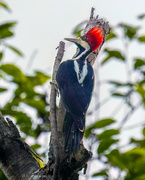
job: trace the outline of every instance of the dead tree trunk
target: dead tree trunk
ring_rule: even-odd
[[[55,86],[52,82],[50,98],[50,111],[51,133],[51,137],[49,153],[49,159],[47,164],[44,168],[40,168],[37,162],[33,156],[30,148],[25,142],[21,140],[19,133],[17,129],[12,122],[8,118],[6,122],[0,114],[0,167],[7,177],[8,179],[23,180],[34,180],[40,179],[47,180],[51,179],[52,180],[78,180],[78,172],[83,168],[87,168],[87,163],[92,156],[92,153],[85,149],[82,143],[79,152],[75,155],[68,156],[64,149],[64,139],[65,139],[63,131],[63,123],[65,115],[65,109],[60,99],[59,108],[56,113],[56,96],[57,92],[56,91]],[[87,60],[93,65],[96,58],[110,30],[108,23],[101,19],[98,19],[98,16],[94,18],[94,8],[92,8],[91,15],[89,20],[83,33],[85,33],[90,29],[97,25],[103,29],[104,35],[104,41],[98,50],[88,55]],[[55,81],[56,75],[57,70],[62,59],[64,51],[64,43],[60,42],[57,55],[54,63],[52,81]]]

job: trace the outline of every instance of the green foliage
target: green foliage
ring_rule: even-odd
[[[2,64],[0,67],[1,71],[4,71],[0,73],[4,73],[3,72],[12,77],[12,81],[17,83],[20,82],[18,83],[26,81],[25,80],[25,76],[20,69],[16,66],[12,64]]]
[[[0,62],[3,57],[3,54],[4,53],[0,52]]]
[[[49,131],[50,126],[48,126],[49,124],[49,111],[45,108],[49,106],[49,104],[45,91],[43,93],[39,93],[36,91],[36,87],[40,87],[43,88],[43,86],[49,79],[50,81],[50,76],[43,72],[39,71],[35,71],[32,75],[28,75],[23,72],[19,67],[13,64],[8,64],[4,63],[4,53],[2,50],[0,53],[0,76],[3,81],[10,84],[14,87],[15,87],[12,93],[11,99],[3,106],[2,105],[0,111],[1,111],[3,115],[8,115],[12,117],[12,119],[15,119],[16,123],[24,134],[24,137],[29,136],[35,138],[36,143],[37,141],[37,137],[44,131],[46,131],[44,125],[47,125],[47,131]],[[21,57],[23,57],[23,53],[15,47],[6,43],[6,40],[14,35],[13,31],[16,24],[15,20],[10,22],[0,23],[0,41],[4,41],[0,45],[10,50],[17,55]],[[35,120],[26,112],[22,105],[26,105],[29,109],[33,109],[34,111],[35,116],[43,122],[43,127],[39,122],[37,125],[36,120]],[[5,93],[9,92],[10,89],[3,87],[0,86],[0,93]],[[4,3],[0,3],[1,8],[2,7],[6,10],[10,11],[9,7]],[[35,150],[41,146],[37,144],[38,145],[33,147]],[[34,124],[35,121],[35,126]]]
[[[12,83],[16,85],[16,88],[14,92],[13,97],[10,102],[7,103],[1,110],[2,114],[5,115],[8,113],[10,113],[8,114],[16,119],[16,123],[20,126],[20,130],[26,134],[37,138],[40,133],[38,130],[36,131],[32,128],[32,124],[31,119],[26,113],[22,112],[21,108],[19,107],[21,103],[23,103],[32,108],[37,112],[37,117],[43,119],[44,117],[48,119],[49,113],[49,111],[46,111],[45,107],[49,105],[47,101],[46,100],[46,96],[47,95],[38,93],[35,91],[35,87],[40,86],[41,86],[50,79],[50,76],[46,75],[41,72],[35,72],[35,75],[29,76],[25,75],[19,68],[14,65],[10,64],[4,64],[0,66],[2,75],[4,72],[5,74],[5,78],[7,82],[14,82]],[[4,92],[4,89],[0,89],[3,90]]]
[[[98,154],[100,154],[104,153],[104,151],[108,150],[110,147],[111,146],[117,142],[119,141],[117,139],[107,138],[106,136],[106,139],[104,139],[99,142],[99,146],[97,150]]]
[[[76,37],[80,37],[81,36],[84,29],[84,27],[83,27],[86,23],[86,21],[84,21],[80,23],[76,26],[75,27],[73,30],[72,34]]]
[[[92,176],[94,177],[99,176],[103,176],[104,178],[108,178],[108,175],[106,171],[108,170],[104,169],[98,172],[93,174]]]
[[[140,28],[141,27],[136,26],[138,27],[136,27],[132,25],[133,26],[123,23],[118,24],[119,27],[123,29],[124,36],[129,38],[130,40],[134,38],[135,38],[135,36]]]
[[[145,42],[145,35],[138,37],[138,40],[141,42]]]
[[[141,20],[144,18],[145,18],[145,13],[141,14],[136,17]]]
[[[5,39],[13,36],[14,34],[11,30],[16,24],[16,22],[7,22],[9,23],[4,23],[0,25],[0,39]]]
[[[118,129],[108,129],[102,132],[102,133],[97,135],[98,139],[101,140],[108,138],[110,138],[112,136],[116,135],[120,133]]]
[[[134,60],[134,69],[139,69],[145,66],[145,60],[137,58],[135,59]]]
[[[40,148],[42,146],[39,144],[33,144],[35,145],[31,145],[31,148],[34,150],[36,150]]]
[[[2,171],[0,169],[0,179],[3,180],[8,180]]]
[[[0,2],[0,7],[4,8],[5,10],[10,11],[10,9],[6,3]]]
[[[117,36],[113,31],[113,29],[111,29],[110,34],[107,36],[106,41],[116,38]]]
[[[4,92],[8,90],[5,88],[0,88],[0,92]]]
[[[113,57],[114,58],[118,60],[125,61],[125,57],[124,56],[121,52],[117,50],[112,50],[107,49],[103,50],[105,51],[107,55],[106,58],[102,61],[102,65],[109,61],[110,59],[111,61]]]
[[[7,47],[18,55],[22,57],[23,55],[23,53],[15,47],[10,45],[6,44]]]
[[[115,120],[108,118],[110,119],[103,119],[96,122],[92,125],[92,127],[93,129],[100,128],[107,126],[115,122]]]
[[[108,119],[104,119],[97,121],[86,128],[84,136],[87,138],[91,135],[91,132],[95,129],[99,129],[105,127],[114,123],[116,121],[110,118]]]
[[[108,83],[114,85],[116,87],[132,87],[134,85],[131,83],[126,83],[115,81],[108,81]]]

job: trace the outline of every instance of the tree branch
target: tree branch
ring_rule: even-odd
[[[54,84],[52,82],[50,97],[50,116],[51,132],[51,138],[53,146],[54,153],[54,157],[55,165],[53,175],[53,179],[58,179],[59,165],[60,158],[59,155],[58,137],[57,128],[56,111],[56,88]],[[60,42],[58,49],[58,51],[55,61],[53,69],[52,81],[55,82],[56,80],[56,75],[58,68],[63,56],[64,52],[64,42]]]
[[[21,139],[18,131],[15,125],[9,120],[8,118],[6,122],[5,120],[1,114],[0,115],[0,167],[1,169],[9,180],[25,180],[30,178],[33,172],[34,172],[41,168],[40,167],[35,159],[31,154],[32,150],[30,150],[30,147]]]

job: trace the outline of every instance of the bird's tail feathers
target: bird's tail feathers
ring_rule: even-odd
[[[65,137],[65,149],[68,150],[69,155],[70,154],[74,153],[72,154],[76,154],[77,152],[80,148],[80,141],[82,140],[84,132],[81,132],[77,127],[74,122],[72,115],[68,112],[66,112],[65,121],[64,127]]]

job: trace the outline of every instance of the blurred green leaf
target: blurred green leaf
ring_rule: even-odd
[[[116,38],[118,36],[112,31],[114,30],[111,30],[109,35],[107,35],[106,41]]]
[[[34,129],[32,136],[35,138],[36,138],[41,134],[42,130],[40,126],[41,125],[37,125],[37,127],[38,128]],[[49,129],[48,128],[48,130],[49,130]]]
[[[10,45],[6,44],[6,46],[18,55],[22,57],[23,57],[23,55],[21,51],[14,47]]]
[[[22,82],[27,78],[25,76],[20,69],[16,66],[12,64],[2,64],[0,67],[0,69],[9,75],[12,76],[14,81],[17,82]]]
[[[28,128],[29,127],[30,128],[32,124],[31,119],[27,114],[20,111],[13,111],[13,114],[12,114],[17,120],[17,124],[23,126],[23,127],[27,127]]]
[[[26,99],[24,100],[23,101],[23,102],[32,107],[36,109],[41,112],[45,113],[45,105],[44,101],[40,100],[30,99]]]
[[[142,131],[142,133],[144,136],[145,138],[145,126]]]
[[[145,35],[143,36],[138,37],[139,42],[145,42]]]
[[[126,152],[126,154],[131,155],[144,156],[145,156],[145,148],[134,148]]]
[[[96,129],[105,127],[110,125],[116,122],[114,121],[116,120],[114,120],[110,118],[106,119],[104,119],[97,121],[96,122],[92,124],[87,127],[86,128],[84,136],[87,138],[91,135],[92,129]]]
[[[133,163],[129,161],[131,160],[130,159],[127,155],[123,154],[120,153],[118,149],[113,149],[110,153],[105,155],[108,159],[109,161],[112,165],[112,166],[116,166],[122,170],[125,170],[127,167],[129,163]]]
[[[134,62],[134,69],[138,69],[143,66],[145,66],[145,60],[137,58],[135,59],[134,60],[135,64]]]
[[[127,94],[119,93],[112,93],[112,96],[121,97],[125,97],[126,95]]]
[[[130,140],[130,144],[131,143],[135,144],[136,147],[145,147],[145,140],[144,139],[138,140],[137,140],[133,138],[131,138]]]
[[[16,118],[16,124],[20,126],[20,130],[26,134],[27,135],[31,135],[32,128],[32,124],[31,119],[28,115],[20,111],[16,112],[16,110],[13,114],[13,117]]]
[[[5,88],[0,88],[0,92],[4,92],[8,90]]]
[[[97,135],[98,139],[100,140],[112,137],[112,136],[117,135],[119,134],[119,130],[117,129],[109,129],[102,132],[102,133]]]
[[[86,21],[84,21],[80,23],[76,26],[75,27],[73,30],[72,34],[76,36],[74,37],[80,37],[82,34],[83,29],[84,31],[84,26],[86,23]]]
[[[145,79],[144,81],[140,82],[137,84],[136,84],[135,88],[136,86],[136,91],[139,93],[143,100],[145,99]]]
[[[93,174],[92,177],[101,176],[103,176],[108,177],[107,170],[108,169],[102,169],[104,170],[100,170],[99,172]]]
[[[141,19],[145,18],[145,14],[144,13],[139,15],[136,17],[139,19]]]
[[[109,138],[105,139],[104,139],[100,141],[97,151],[99,155],[100,154],[107,150],[108,150],[111,145],[116,143],[117,141],[118,143],[118,139],[114,139]]]
[[[16,22],[9,22],[7,23],[1,24],[0,27],[0,39],[8,38],[9,37],[13,36],[13,33],[10,29],[16,25]]]
[[[4,8],[5,9],[10,12],[10,9],[7,4],[6,4],[2,2],[0,2],[0,6]]]
[[[36,75],[34,76],[36,76],[38,80],[40,85],[44,84],[47,80],[51,79],[51,77],[46,75],[46,74],[43,73],[39,71],[36,71],[35,73]]]
[[[5,29],[7,30],[0,31],[0,39],[4,39],[10,37],[14,35],[13,32],[9,31],[11,30]]]
[[[115,81],[109,81],[107,82],[116,86],[122,86],[122,83]]]
[[[93,128],[87,127],[84,134],[84,137],[87,138],[91,135],[91,129]]]
[[[124,35],[128,37],[129,39],[133,39],[137,33],[140,28],[141,27],[136,26],[136,27],[123,23],[118,24],[118,26],[122,28],[123,28],[124,32]]]
[[[36,150],[42,147],[41,146],[40,144],[33,144],[35,145],[31,145],[31,148],[34,150]]]
[[[0,170],[0,179],[3,180],[8,180],[4,173]]]
[[[133,86],[133,84],[131,83],[124,83],[116,81],[109,81],[107,82],[116,86],[116,87],[129,86]]]
[[[104,64],[109,61],[107,60],[110,60],[111,56],[108,55],[101,63],[102,66]]]
[[[145,174],[141,175],[138,175],[138,176],[133,179],[135,180],[145,180]],[[131,180],[132,180],[132,179],[131,178]]]
[[[93,129],[106,127],[107,126],[112,124],[115,123],[115,120],[109,118],[107,119],[103,119],[96,122],[92,125],[91,126]]]
[[[124,54],[123,56],[121,52],[117,50],[112,50],[106,49],[104,50],[107,54],[107,56],[101,63],[102,65],[112,58],[114,58],[118,59],[122,61],[126,61],[125,60]]]
[[[19,125],[21,131],[25,133],[27,135],[31,135],[33,131],[32,129],[32,125],[31,118],[25,113],[17,109],[21,109],[20,108],[10,105],[12,106],[8,106],[7,103],[5,107],[1,109],[1,111],[3,115],[7,115],[7,113],[10,117],[11,116],[16,119],[16,124]]]
[[[120,59],[124,61],[125,59],[125,58],[121,53],[121,52],[117,50],[113,50],[105,49],[105,53],[106,52],[112,57],[114,57]]]
[[[0,25],[0,31],[6,29],[11,28],[15,26],[17,22],[15,21],[10,22],[4,23]]]
[[[1,51],[0,53],[0,61],[1,61],[3,57],[3,53]]]
[[[51,77],[47,75],[42,72],[38,71],[35,71],[35,74],[32,76],[27,76],[28,80],[30,81],[33,86],[43,85],[46,81],[51,79]]]

